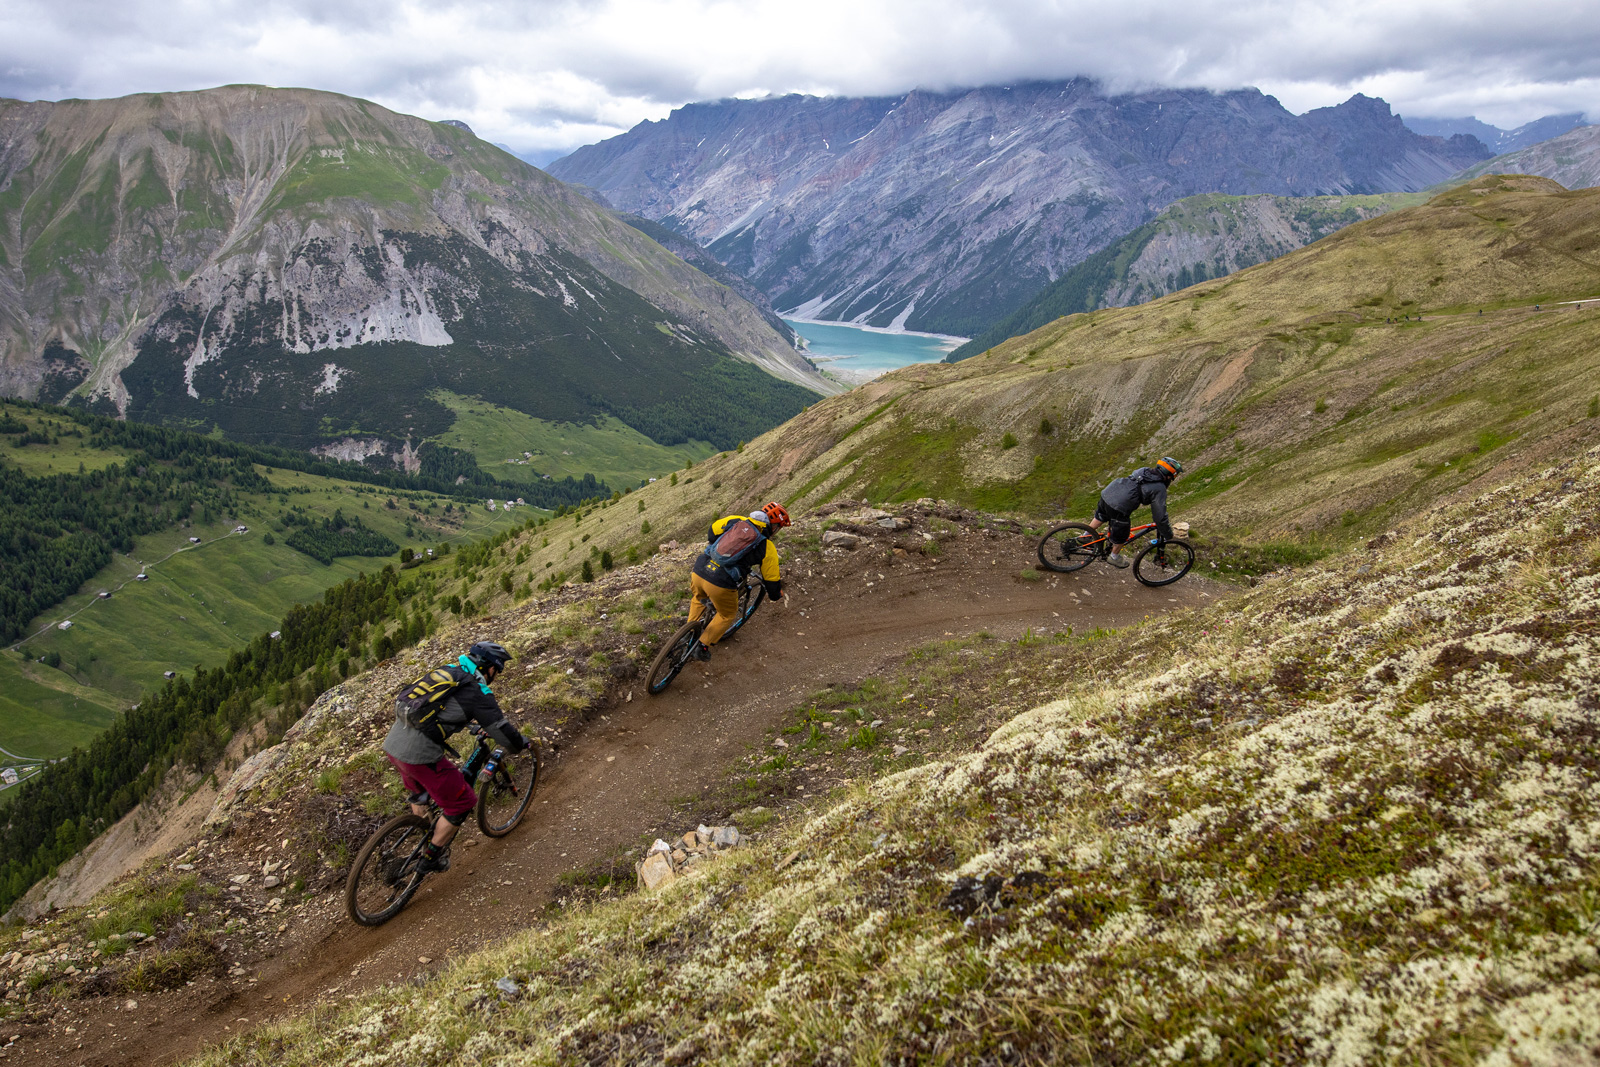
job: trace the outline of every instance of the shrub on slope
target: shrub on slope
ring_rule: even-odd
[[[929,764],[857,789],[785,841],[736,855],[652,895],[634,895],[463,961],[430,989],[392,987],[338,1013],[262,1031],[205,1055],[203,1063],[682,1062],[1170,1062],[1190,1057],[1240,1062],[1565,1061],[1594,1055],[1600,1036],[1600,702],[1600,475],[1595,448],[1583,458],[1420,518],[1398,535],[1195,616],[1167,619],[1125,634],[1127,679],[1103,688],[1085,682],[1001,728],[972,756]],[[506,999],[493,983],[509,973],[522,989]]]

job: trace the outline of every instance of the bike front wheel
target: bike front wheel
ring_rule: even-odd
[[[414,814],[403,814],[384,824],[364,844],[353,862],[346,886],[346,905],[350,917],[360,925],[377,926],[393,917],[408,903],[420,884],[424,873],[420,866],[424,844],[430,839],[431,822]]]
[[[658,695],[665,690],[690,658],[693,647],[704,627],[704,615],[702,618],[686,623],[677,630],[662,648],[653,661],[646,682],[649,695]]]
[[[741,628],[755,613],[765,598],[765,586],[760,584],[745,584],[740,587],[739,602],[740,612],[734,623],[725,636],[724,640]]]
[[[538,746],[531,743],[525,751],[514,756],[507,754],[488,780],[480,784],[476,818],[482,833],[492,837],[504,837],[518,824],[525,813],[536,788],[540,770]]]
[[[1047,532],[1038,544],[1037,554],[1040,564],[1047,569],[1065,573],[1079,570],[1097,558],[1107,543],[1107,535],[1093,530],[1085,523],[1068,523],[1056,527]]]
[[[1193,548],[1184,541],[1173,540],[1147,546],[1134,558],[1133,571],[1137,580],[1146,586],[1157,587],[1168,585],[1180,579],[1192,568],[1195,557]]]

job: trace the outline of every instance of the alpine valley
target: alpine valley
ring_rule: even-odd
[[[433,123],[329,92],[231,86],[207,91],[59,102],[0,101],[0,392],[273,444],[420,469],[419,445],[452,426],[451,397],[478,397],[540,420],[591,423],[609,416],[665,446],[698,440],[727,448],[788,418],[831,387],[757,308],[601,207],[454,123]]]

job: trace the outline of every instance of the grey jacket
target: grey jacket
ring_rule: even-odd
[[[1125,477],[1114,480],[1102,492],[1101,499],[1109,507],[1130,517],[1141,506],[1148,505],[1159,535],[1164,541],[1173,537],[1166,508],[1168,485],[1164,473],[1148,467],[1141,467]]]
[[[443,741],[466,726],[469,721],[475,721],[497,742],[514,754],[526,748],[526,742],[516,727],[507,720],[492,693],[474,677],[459,686],[445,698],[444,705],[437,718],[443,734],[437,735],[412,728],[397,706],[396,720],[383,742],[383,750],[400,763],[431,765],[450,753]]]

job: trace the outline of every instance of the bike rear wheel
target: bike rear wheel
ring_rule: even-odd
[[[503,837],[518,824],[525,813],[537,786],[540,764],[537,745],[531,743],[525,751],[514,756],[506,755],[489,780],[480,784],[476,818],[481,831],[491,837]]]
[[[677,630],[658,653],[651,666],[647,679],[647,692],[651,695],[658,695],[665,690],[690,658],[693,647],[704,627],[706,617],[703,613],[700,619],[686,623]],[[705,605],[707,613],[711,610],[710,605]]]
[[[1193,566],[1195,555],[1191,546],[1183,541],[1173,540],[1145,547],[1134,559],[1133,570],[1136,579],[1147,586],[1158,587],[1173,583],[1183,577]]]
[[[356,923],[369,926],[380,925],[402,910],[420,885],[424,873],[420,867],[423,847],[430,838],[431,824],[429,820],[407,813],[396,817],[383,825],[370,837],[357,854],[348,877],[345,896],[348,914]]]
[[[1108,534],[1098,533],[1083,523],[1067,523],[1049,530],[1039,542],[1037,552],[1040,564],[1049,570],[1066,573],[1078,570],[1098,558],[1108,543]]]

